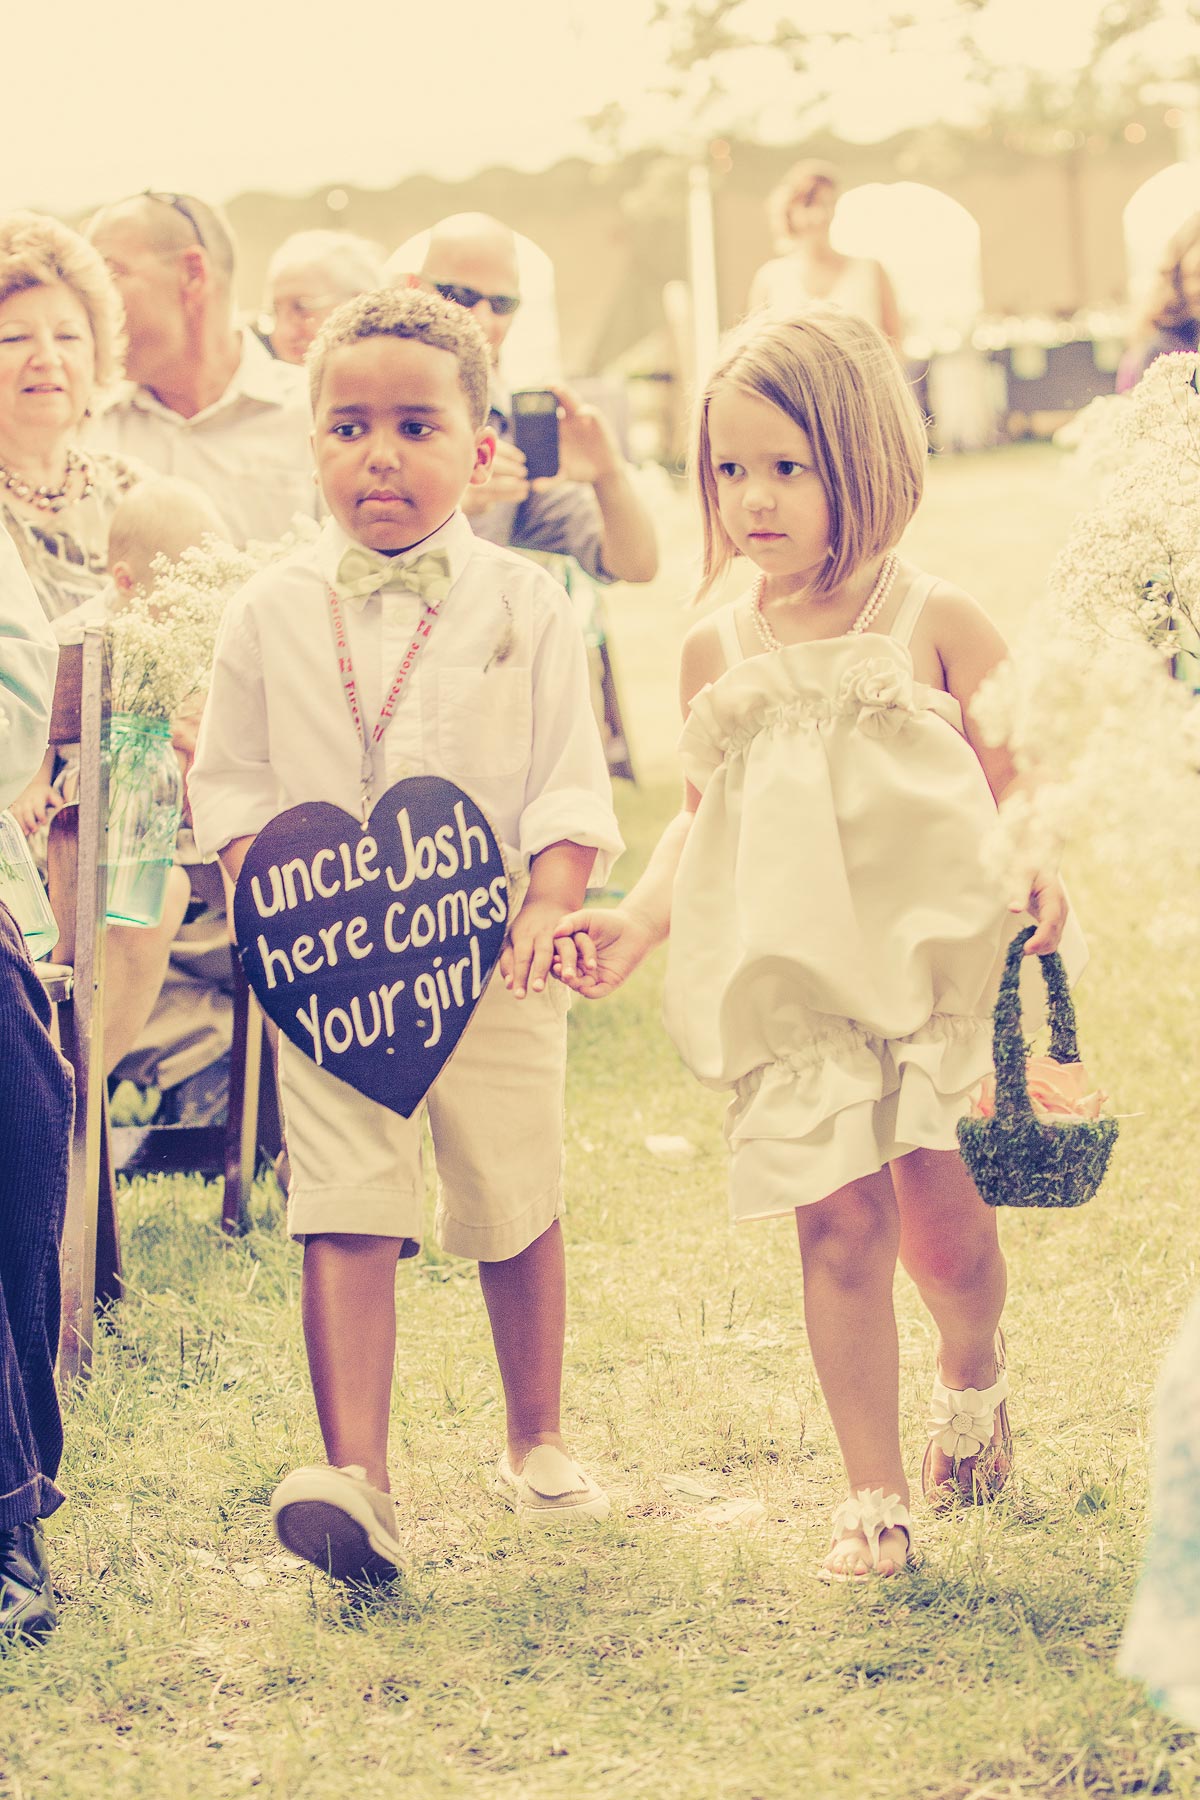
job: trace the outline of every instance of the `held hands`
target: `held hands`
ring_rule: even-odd
[[[554,929],[561,915],[561,905],[551,897],[540,899],[530,896],[525,901],[513,922],[499,960],[499,970],[505,985],[517,1000],[524,998],[529,989],[536,993],[544,990],[555,952]]]
[[[617,990],[659,940],[659,935],[634,915],[620,909],[582,909],[561,919],[554,933],[553,973],[571,990],[590,1000],[602,999]]]
[[[17,798],[11,802],[10,810],[27,838],[31,836],[57,812],[63,803],[61,794],[38,777],[27,786]]]
[[[1037,873],[1033,878],[1027,899],[1010,901],[1009,910],[1016,913],[1027,912],[1037,921],[1037,928],[1025,946],[1024,955],[1044,955],[1056,950],[1061,939],[1068,911],[1068,903],[1061,883],[1055,874]]]

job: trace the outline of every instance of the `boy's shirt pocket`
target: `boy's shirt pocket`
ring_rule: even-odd
[[[450,777],[495,778],[513,777],[527,768],[532,750],[532,709],[528,669],[494,668],[486,672],[476,668],[440,669],[436,685],[438,757]]]

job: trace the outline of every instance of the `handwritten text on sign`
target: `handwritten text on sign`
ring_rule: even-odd
[[[508,917],[508,886],[500,849],[482,812],[460,788],[436,776],[398,782],[375,803],[365,833],[349,813],[324,801],[289,809],[264,828],[249,852],[237,884],[234,911],[239,950],[251,985],[269,1018],[313,1061],[396,1112],[411,1116],[460,1039],[502,948]]]

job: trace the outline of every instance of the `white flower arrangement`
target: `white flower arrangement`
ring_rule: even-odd
[[[260,568],[293,550],[300,538],[313,535],[302,528],[276,543],[253,543],[243,551],[211,536],[172,562],[161,556],[152,563],[153,586],[112,608],[106,629],[110,658],[111,711],[168,721],[208,685],[217,633],[226,603]]]
[[[185,550],[174,564],[159,556],[152,565],[153,586],[113,606],[106,628],[110,657],[111,711],[169,721],[208,680],[220,618],[228,597],[254,573],[255,563],[244,553],[212,538],[201,546]]]
[[[971,708],[986,741],[1008,745],[1023,779],[1001,810],[995,857],[1006,880],[1020,882],[1035,868],[1056,865],[1064,839],[1082,828],[1111,863],[1114,879],[1138,879],[1150,865],[1179,878],[1200,866],[1200,704],[1187,683],[1170,679],[1171,663],[1190,662],[1200,618],[1200,360],[1195,354],[1160,357],[1130,396],[1108,404],[1093,415],[1101,442],[1096,462],[1112,470],[1089,508],[1078,517],[1050,575],[1049,603],[1028,640],[983,684]]]

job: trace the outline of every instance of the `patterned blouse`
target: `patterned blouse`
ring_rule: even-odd
[[[93,488],[87,498],[64,507],[60,512],[31,515],[15,510],[0,493],[0,523],[14,541],[48,619],[54,620],[99,592],[108,577],[108,533],[112,516],[122,497],[146,477],[147,470],[129,460],[107,452],[88,451]]]

